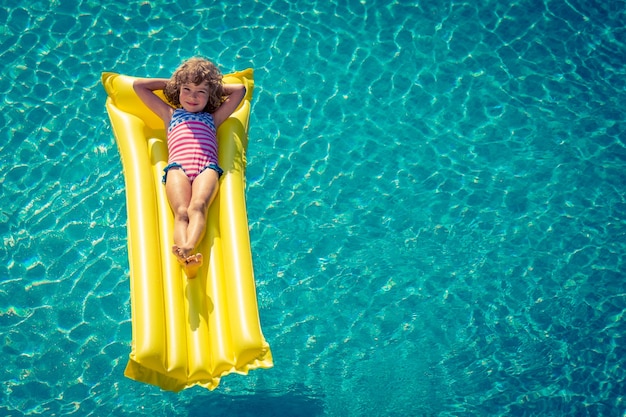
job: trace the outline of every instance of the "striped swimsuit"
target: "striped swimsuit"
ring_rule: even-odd
[[[192,113],[181,108],[174,111],[168,129],[167,142],[169,153],[168,165],[164,170],[164,183],[169,169],[175,167],[181,168],[192,182],[202,172],[206,169],[213,169],[220,175],[224,172],[218,165],[216,130],[212,115],[206,112]]]

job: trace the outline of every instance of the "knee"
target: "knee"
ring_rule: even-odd
[[[193,213],[196,214],[205,215],[207,211],[208,207],[208,205],[205,201],[199,200],[195,200],[197,201],[192,200],[188,208],[188,210],[189,214]]]
[[[177,208],[174,211],[174,215],[177,220],[182,221],[188,221],[189,219],[189,215],[188,208],[182,206]]]

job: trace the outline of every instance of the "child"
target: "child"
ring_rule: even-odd
[[[174,244],[171,250],[186,271],[188,277],[194,278],[203,261],[202,254],[193,252],[204,234],[208,209],[218,190],[218,181],[223,172],[218,165],[216,132],[220,124],[228,118],[241,102],[245,94],[245,87],[241,85],[223,85],[221,72],[214,64],[204,58],[191,58],[181,64],[170,79],[135,79],[133,86],[137,94],[146,105],[163,120],[167,129],[167,141],[169,158],[163,178],[167,197],[174,214]],[[153,93],[157,90],[163,90],[168,104]]]

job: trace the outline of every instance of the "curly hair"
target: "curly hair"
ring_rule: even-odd
[[[209,90],[209,96],[207,104],[204,111],[210,113],[214,113],[224,100],[224,93],[222,80],[223,76],[215,64],[204,58],[194,57],[183,62],[176,70],[168,81],[163,91],[166,99],[175,107],[181,107],[179,99],[181,86],[187,83],[192,83],[198,85],[204,82],[208,82]]]

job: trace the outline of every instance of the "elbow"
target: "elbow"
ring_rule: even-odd
[[[140,79],[134,79],[132,85],[133,89],[136,93],[140,92],[143,88],[142,84]]]

